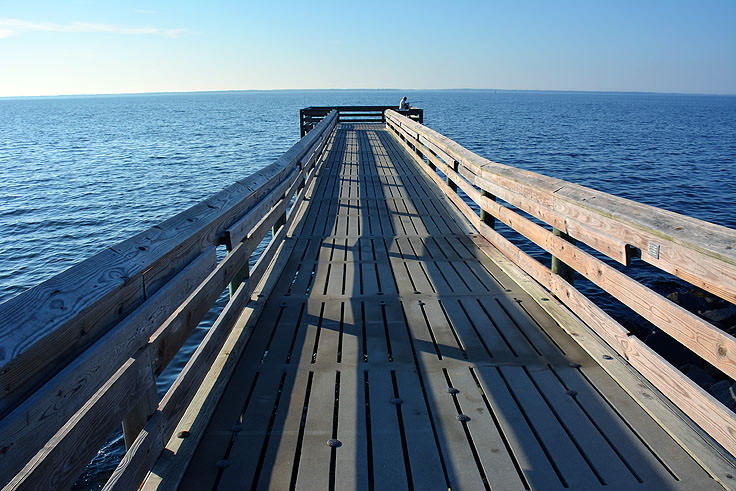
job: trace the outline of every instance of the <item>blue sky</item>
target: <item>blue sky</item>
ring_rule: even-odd
[[[170,1],[32,1],[0,0],[0,96],[251,89],[314,88],[473,88],[681,92],[736,94],[736,0],[656,1],[553,0],[543,1],[345,1]]]

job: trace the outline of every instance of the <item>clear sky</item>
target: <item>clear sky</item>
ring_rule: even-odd
[[[0,0],[0,96],[251,89],[316,88],[473,88],[679,92],[736,94],[736,0],[615,0],[473,1],[451,0],[394,1],[246,0],[156,1],[38,0]]]

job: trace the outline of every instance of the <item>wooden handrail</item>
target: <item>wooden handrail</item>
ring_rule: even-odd
[[[333,110],[310,133],[269,166],[165,222],[112,247],[0,305],[0,345],[9,349],[0,350],[0,417],[0,485],[39,489],[68,488],[118,425],[155,389],[155,380],[226,288],[234,281],[233,296],[161,403],[145,411],[143,421],[131,437],[130,448],[113,481],[123,488],[148,470],[131,466],[159,454],[227,336],[281,246],[316,170],[316,165],[339,119]],[[249,275],[238,282],[238,272],[247,270],[249,259],[272,227],[275,233]],[[230,251],[218,264],[214,248],[225,243]]]
[[[728,451],[736,456],[736,415],[663,359],[574,287],[568,274],[556,274],[514,245],[494,229],[490,217],[507,225],[604,290],[730,377],[736,379],[736,339],[578,247],[575,242],[583,243],[627,266],[633,256],[719,296],[732,303],[736,303],[736,231],[731,229],[618,197],[572,183],[490,161],[468,150],[446,137],[389,109],[386,113],[386,123],[439,187],[488,241],[555,295],[570,309]],[[507,203],[552,226],[552,232],[503,204]],[[461,189],[481,210],[480,216],[456,192]],[[443,181],[437,170],[447,177]]]

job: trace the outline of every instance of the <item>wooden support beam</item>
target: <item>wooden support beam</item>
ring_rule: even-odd
[[[159,402],[155,380],[153,376],[154,383],[150,385],[130,412],[122,422],[122,426],[126,450],[130,449],[137,436],[144,427],[150,417],[156,410]]]
[[[448,186],[452,191],[457,192],[458,187],[456,183],[452,180],[450,174],[446,175],[446,182]],[[457,161],[453,161],[453,169],[457,174],[459,164]]]
[[[241,283],[245,282],[249,276],[249,263],[247,260],[243,266],[236,274],[232,282],[228,285],[229,296],[232,297],[237,290]]]
[[[481,207],[480,214],[480,220],[491,228],[495,228],[495,217],[490,213]],[[485,190],[481,190],[481,196],[490,199],[488,200],[496,201],[496,197],[492,194]]]
[[[272,228],[272,235],[275,236],[278,232],[281,227],[286,223],[286,211],[284,211],[276,220]]]
[[[575,270],[557,257],[552,255],[551,268],[552,273],[558,274],[571,285],[573,285],[575,273]],[[560,230],[556,228],[553,228],[553,235],[561,238],[569,242],[574,245],[576,244],[576,240]]]

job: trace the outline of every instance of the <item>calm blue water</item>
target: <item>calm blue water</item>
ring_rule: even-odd
[[[425,109],[425,123],[470,149],[493,160],[571,181],[736,229],[736,97],[681,95],[467,91],[288,91],[18,99],[0,99],[0,303],[108,246],[166,219],[273,161],[299,138],[298,109],[312,105],[396,104],[406,94],[412,104]],[[88,478],[115,465],[122,445],[115,438],[99,456]],[[171,380],[172,374],[161,378],[162,390]]]
[[[493,160],[573,181],[618,195],[736,228],[736,97],[678,95],[467,91],[299,91],[295,92],[256,92],[0,100],[0,293],[1,302],[102,249],[183,210],[274,160],[298,139],[298,109],[310,105],[347,104],[392,104],[406,94],[412,103],[425,109],[425,123],[474,151]]]

